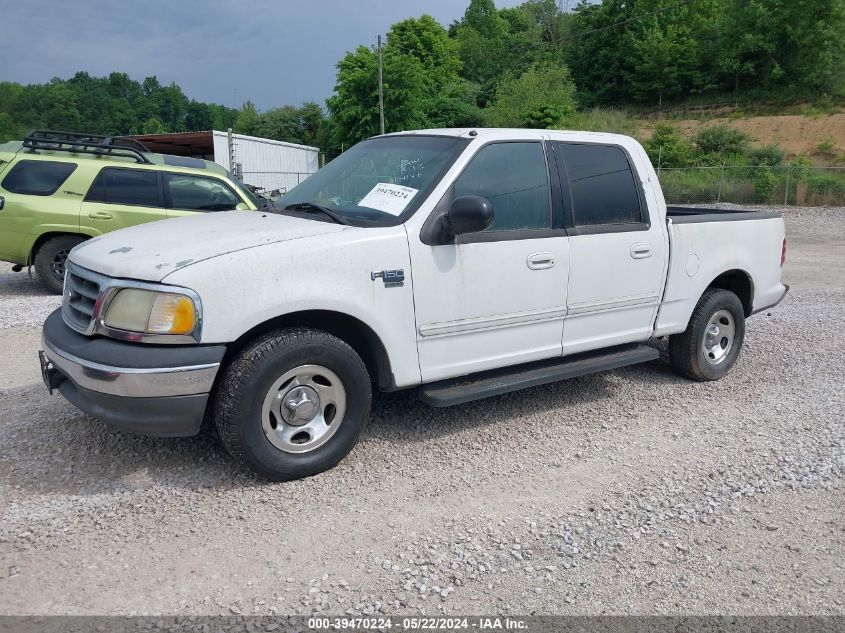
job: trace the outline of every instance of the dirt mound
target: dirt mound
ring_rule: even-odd
[[[832,158],[845,154],[845,112],[827,115],[813,116],[797,115],[758,116],[745,118],[726,117],[701,120],[690,119],[670,120],[687,137],[693,137],[701,128],[723,123],[746,133],[751,137],[753,146],[758,147],[776,143],[790,157],[799,154],[815,155],[821,158]],[[637,137],[642,140],[649,139],[656,124],[648,121],[638,129]]]

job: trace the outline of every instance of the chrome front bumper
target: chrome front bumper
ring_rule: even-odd
[[[42,335],[43,350],[39,353],[42,375],[50,394],[56,389],[70,402],[84,412],[122,430],[141,435],[170,436],[190,436],[199,432],[214,383],[226,350],[224,345],[157,346],[84,336],[67,326],[58,309],[45,320]]]
[[[42,336],[42,343],[44,354],[49,362],[59,371],[81,388],[105,394],[135,398],[179,396],[210,393],[220,362],[188,366],[155,368],[134,368],[109,366],[89,361],[56,349]]]

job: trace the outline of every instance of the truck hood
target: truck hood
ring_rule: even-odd
[[[232,211],[202,214],[153,222],[115,231],[87,241],[72,250],[69,261],[80,266],[108,276],[156,282],[161,281],[172,272],[204,260],[237,251],[275,243],[335,233],[356,228],[313,220],[263,212]]]

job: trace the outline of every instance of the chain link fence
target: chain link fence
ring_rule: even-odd
[[[813,167],[802,165],[788,165],[775,167],[759,166],[734,166],[724,165],[709,167],[672,168],[658,168],[658,175],[667,204],[727,203],[746,204],[773,204],[789,206],[845,206],[845,167]]]

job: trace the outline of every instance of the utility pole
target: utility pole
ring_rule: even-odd
[[[379,112],[380,134],[385,134],[384,109],[383,80],[383,65],[382,56],[381,35],[378,35],[377,41],[378,43],[378,77],[379,99]]]

